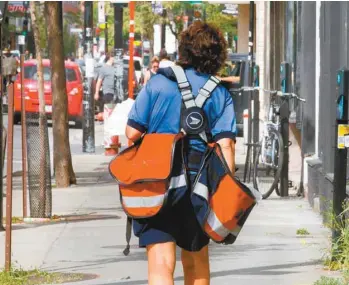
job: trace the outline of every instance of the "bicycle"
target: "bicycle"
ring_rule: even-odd
[[[278,91],[263,90],[270,93],[271,95],[270,105],[268,115],[268,120],[263,125],[263,132],[262,139],[256,152],[256,155],[254,160],[253,175],[253,180],[254,188],[258,190],[262,195],[263,199],[266,199],[275,191],[280,197],[279,184],[283,165],[285,144],[281,135],[280,108],[284,102],[284,100],[295,99],[302,102],[306,101],[293,93],[285,93]],[[281,103],[277,103],[277,98],[280,97]]]

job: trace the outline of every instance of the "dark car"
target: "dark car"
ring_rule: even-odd
[[[243,135],[243,111],[248,108],[248,98],[246,92],[241,92],[241,87],[249,85],[249,74],[250,70],[249,67],[248,54],[229,54],[225,65],[224,72],[224,76],[235,76],[240,78],[240,81],[237,83],[223,83],[229,91],[233,99],[236,116],[237,132],[237,136],[242,137]]]

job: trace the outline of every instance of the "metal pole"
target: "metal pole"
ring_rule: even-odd
[[[135,13],[135,2],[130,0],[129,5],[130,20],[129,41],[129,53],[130,57],[129,62],[129,73],[128,90],[129,98],[133,99],[134,96],[133,91],[133,83],[136,78],[134,78],[134,57],[133,59],[134,53],[134,35],[135,23],[134,19]]]
[[[123,76],[123,39],[122,35],[123,21],[123,4],[117,3],[114,6],[114,38],[115,60],[115,84],[114,93],[115,91],[114,98],[114,103],[118,103],[124,101],[124,94],[122,86]]]
[[[94,76],[94,62],[92,52],[92,48],[93,12],[93,1],[85,1],[84,22],[84,46],[86,73],[84,85],[83,116],[83,152],[90,153],[95,153],[95,142],[94,119],[94,97],[92,93],[93,91],[92,85]]]
[[[4,141],[5,135],[4,133],[5,129],[3,126],[3,115],[2,102],[4,94],[3,77],[0,72],[0,81],[1,79],[0,86],[1,86],[0,93],[1,91],[0,98],[0,126],[1,130],[0,135],[0,231],[4,231],[3,222],[3,172],[5,153],[4,147],[5,145],[6,139]],[[2,71],[2,57],[3,59],[2,50],[3,50],[2,45],[2,35],[3,25],[2,23],[6,15],[8,1],[3,1],[5,2],[0,3],[0,8],[1,6],[0,13],[1,11],[0,22],[0,71]]]
[[[166,38],[166,25],[165,20],[167,13],[166,9],[164,8],[163,8],[162,12],[162,16],[161,33],[161,49],[164,49],[165,48]]]
[[[11,258],[12,236],[12,183],[13,161],[13,118],[14,112],[13,108],[14,94],[14,87],[12,82],[8,87],[8,138],[7,161],[7,178],[6,201],[6,226],[5,249],[5,270],[10,272],[11,266]]]
[[[346,129],[348,126],[348,114],[349,80],[349,70],[345,69],[346,70],[340,70],[337,75],[337,80],[339,96],[337,102],[336,134],[335,140],[336,149],[335,147],[334,166],[333,198],[334,224],[332,228],[332,237],[334,248],[338,250],[338,246],[336,244],[340,235],[341,228],[344,224],[343,210],[343,204],[346,198],[346,183],[347,161],[347,150],[344,143],[339,141],[339,135],[342,139],[346,138],[340,133],[340,125],[346,125]]]
[[[283,163],[280,180],[280,193],[281,197],[287,197],[289,194],[288,188],[289,186],[288,171],[289,173],[289,149],[288,145],[289,141],[289,99],[285,97],[282,101],[279,112],[280,112],[281,132],[284,144],[284,156]],[[291,92],[291,67],[289,63],[283,62],[280,67],[281,85],[281,89],[283,93],[287,93]]]
[[[248,123],[247,144],[248,146],[244,170],[244,182],[250,182],[251,171],[251,154],[254,159],[254,148],[251,147],[252,139],[252,122],[253,100],[253,91],[248,91]],[[248,69],[249,67],[249,72],[248,85],[251,86],[253,85],[253,45],[254,23],[254,1],[250,1],[249,26],[249,51],[248,58],[249,64]],[[249,174],[247,181],[247,174]]]
[[[253,60],[254,60],[253,56],[254,50],[253,46],[254,38],[254,1],[250,1],[249,18],[249,53],[248,57],[249,65],[249,86],[253,86]],[[252,103],[250,103],[249,113],[248,122],[249,126],[248,139],[248,143],[252,143],[252,107]],[[249,102],[253,101],[253,91],[249,91]]]
[[[255,151],[255,147],[259,142],[259,113],[260,109],[259,94],[260,94],[258,90],[255,90],[253,94],[253,103],[254,101],[253,108],[253,142],[254,146],[253,148]],[[255,65],[253,69],[253,86],[258,87],[259,85],[259,66]],[[256,158],[256,154],[254,150],[253,162]]]
[[[21,125],[22,147],[22,179],[23,201],[23,218],[27,217],[27,144],[26,140],[27,136],[26,123],[26,114],[25,105],[24,86],[23,84],[24,80],[24,63],[25,55],[21,53],[20,59],[21,81]]]
[[[105,33],[105,54],[107,54],[108,50],[108,15],[105,15],[105,31],[104,29]]]

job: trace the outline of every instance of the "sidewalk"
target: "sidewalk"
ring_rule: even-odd
[[[132,239],[131,253],[127,258],[122,254],[125,244],[125,216],[121,209],[116,185],[107,172],[107,165],[110,159],[100,154],[94,155],[78,155],[73,158],[76,172],[80,174],[79,185],[68,189],[53,189],[53,215],[78,215],[74,221],[57,223],[49,225],[22,225],[14,226],[13,237],[13,261],[25,268],[37,267],[49,271],[98,274],[99,278],[87,281],[71,283],[68,285],[109,285],[113,284],[136,285],[147,284],[147,267],[145,249],[138,249],[136,237]],[[254,210],[243,229],[235,245],[227,246],[210,243],[212,280],[211,284],[257,285],[311,285],[323,275],[329,275],[322,268],[321,259],[327,245],[328,232],[322,225],[320,217],[311,210],[306,200],[298,198],[281,199],[275,196],[261,202]],[[178,250],[175,284],[183,284],[183,275],[180,262],[180,255]],[[244,157],[242,144],[239,139],[236,158],[238,165],[243,165]],[[19,216],[21,191],[14,191],[14,206]],[[298,228],[306,228],[311,234],[306,237],[298,237],[296,233]],[[0,244],[4,245],[5,234],[0,232]],[[0,266],[4,265],[4,254],[0,254]],[[240,167],[239,173],[244,170]]]

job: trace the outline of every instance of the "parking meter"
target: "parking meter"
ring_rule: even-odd
[[[344,201],[346,200],[347,168],[347,152],[349,132],[348,115],[348,104],[349,82],[349,70],[345,69],[342,69],[337,72],[337,77],[336,79],[338,95],[336,105],[337,112],[336,117],[336,123],[335,125],[336,129],[334,155],[334,163],[333,194],[333,213],[335,218],[334,225],[341,223],[345,221],[342,217]],[[337,244],[338,240],[340,236],[340,232],[337,227],[333,226],[332,235],[333,244]],[[333,248],[334,251],[339,249]]]
[[[290,92],[291,78],[291,67],[289,63],[287,62],[282,62],[280,68],[280,74],[281,90],[283,93],[287,93]]]
[[[259,87],[259,66],[257,65],[256,64],[253,68],[253,86],[258,87]]]
[[[349,70],[346,70],[342,69],[337,72],[337,88],[338,92],[337,105],[337,120],[344,120],[345,114],[346,112],[347,114],[348,102],[348,96],[349,76]]]

